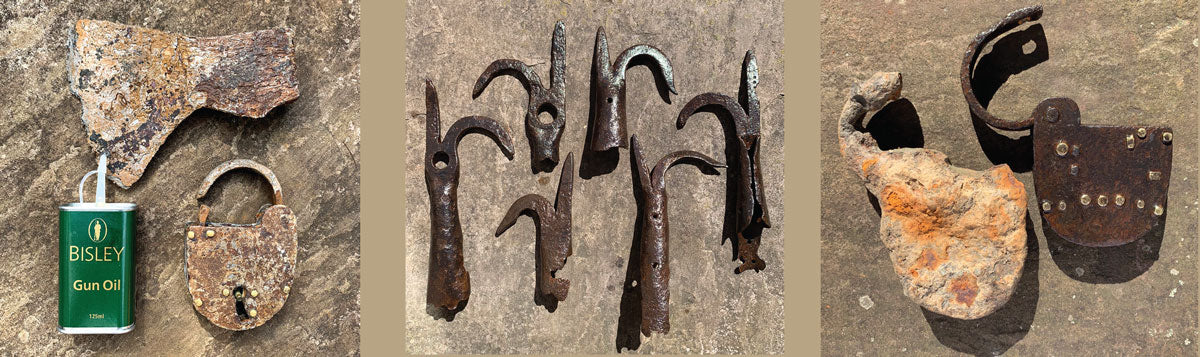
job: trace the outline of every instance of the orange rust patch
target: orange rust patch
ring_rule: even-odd
[[[927,241],[939,236],[948,225],[942,213],[922,201],[902,184],[889,184],[882,189],[881,210],[894,213],[902,218],[903,229],[907,236],[916,237],[916,241]]]
[[[955,301],[958,303],[971,306],[979,292],[975,275],[968,273],[951,280],[950,290],[955,296]]]
[[[994,178],[999,189],[1007,192],[1010,200],[1024,202],[1025,196],[1025,187],[1005,165],[991,170]]]
[[[930,271],[934,270],[947,260],[941,258],[932,250],[928,248],[924,248],[915,263],[910,269],[910,275],[917,278],[920,269],[930,270]]]
[[[878,162],[878,158],[869,158],[871,159],[864,160],[862,164],[862,172],[865,177],[869,173],[869,168]]]

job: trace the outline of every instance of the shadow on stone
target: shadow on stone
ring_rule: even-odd
[[[637,350],[641,345],[642,297],[640,282],[641,273],[642,235],[644,208],[644,193],[638,181],[640,169],[637,165],[630,165],[631,169],[632,183],[637,210],[632,239],[624,283],[623,282],[616,341],[616,352],[620,353],[622,349]]]
[[[1127,282],[1143,274],[1158,260],[1165,227],[1166,212],[1158,226],[1133,242],[1117,246],[1107,247],[1087,247],[1065,240],[1051,229],[1045,219],[1042,219],[1043,232],[1046,238],[1051,257],[1059,269],[1068,276],[1077,281],[1096,284],[1113,284]]]
[[[447,309],[443,307],[427,304],[426,308],[426,312],[435,319],[443,319],[448,322],[450,322],[454,320],[457,314],[464,310],[469,300],[470,299],[464,299],[453,309]]]
[[[980,104],[987,109],[996,92],[1010,77],[1048,60],[1048,49],[1043,28],[1040,24],[1035,24],[1024,30],[1008,34],[995,41],[990,52],[980,57],[975,66],[971,81],[971,86]],[[1005,136],[989,126],[984,120],[968,110],[972,118],[972,122],[980,147],[993,164],[1006,164],[1016,173],[1032,171],[1033,161],[1032,135],[1025,135],[1015,139]],[[1027,53],[1023,46],[1032,42],[1036,46]]]
[[[937,340],[944,345],[959,352],[980,356],[993,356],[1002,354],[1026,336],[1030,330],[1031,324],[1034,318],[1039,297],[1039,244],[1031,219],[1026,215],[1027,253],[1021,275],[1008,302],[992,314],[973,320],[958,319],[932,312],[922,307],[922,312]]]
[[[886,151],[901,148],[924,148],[924,138],[919,116],[912,102],[906,98],[901,99],[890,102],[873,115],[866,124],[865,128],[860,126],[858,130],[868,132],[877,143],[880,149]],[[881,208],[877,198],[864,188],[870,202],[877,215],[881,215]]]

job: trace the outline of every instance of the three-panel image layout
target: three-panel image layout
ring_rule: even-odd
[[[1198,277],[1200,101],[1200,2],[1076,2],[822,1],[809,7],[780,1],[411,1],[389,4],[348,1],[169,1],[124,3],[37,0],[0,4],[0,192],[0,232],[0,352],[18,355],[704,354],[938,355],[1196,355],[1200,348]]]

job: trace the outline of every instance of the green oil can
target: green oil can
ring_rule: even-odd
[[[80,183],[80,202],[63,205],[59,209],[59,282],[58,331],[67,334],[119,334],[132,331],[134,324],[133,302],[134,292],[134,249],[136,218],[136,205],[129,203],[105,203],[106,165],[106,156],[102,154],[98,170],[87,173]],[[96,202],[83,202],[83,184],[94,173],[97,177]]]

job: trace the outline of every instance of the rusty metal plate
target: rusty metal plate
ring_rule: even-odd
[[[472,94],[472,98],[478,98],[494,78],[507,75],[515,78],[524,86],[529,96],[525,118],[526,137],[529,141],[531,156],[531,169],[533,173],[552,172],[559,160],[559,143],[566,120],[565,101],[565,58],[564,25],[560,20],[555,26],[551,43],[551,60],[549,88],[544,87],[540,78],[532,68],[523,62],[515,59],[503,59],[492,62],[477,79]],[[548,113],[554,120],[544,123],[538,118],[541,113]]]
[[[529,194],[521,197],[512,204],[496,230],[495,236],[498,237],[514,225],[521,215],[529,215],[536,225],[536,243],[535,264],[536,270],[535,303],[545,306],[547,310],[553,312],[557,307],[557,302],[564,301],[567,297],[571,281],[557,276],[558,271],[564,267],[568,257],[573,254],[571,232],[571,210],[574,170],[574,161],[573,154],[569,153],[561,171],[557,194],[553,203],[541,195]]]
[[[1049,226],[1055,233],[1072,242],[1088,246],[1113,246],[1132,242],[1162,223],[1166,208],[1171,168],[1173,132],[1167,127],[1103,126],[1081,125],[1079,109],[1075,102],[1066,98],[1051,98],[1042,102],[1034,112],[1033,118],[1040,118],[1033,127],[1034,163],[1033,171],[1038,207]]]
[[[188,286],[194,308],[214,324],[227,330],[247,330],[263,325],[281,310],[292,289],[297,253],[296,217],[291,209],[282,203],[282,190],[273,173],[260,164],[249,160],[233,160],[218,166],[206,179],[196,199],[201,199],[219,176],[233,169],[246,168],[263,174],[270,182],[275,192],[273,204],[263,205],[258,214],[258,222],[251,224],[207,223],[208,207],[202,203],[198,222],[189,224],[186,231],[187,239],[186,259]]]
[[[79,20],[70,36],[69,88],[81,101],[83,123],[93,150],[98,153],[108,153],[109,178],[125,189],[137,182],[156,152],[173,130],[195,110],[206,107],[242,116],[261,118],[273,108],[298,97],[298,82],[295,75],[294,54],[291,31],[286,29],[267,30],[215,37],[190,37],[144,28],[94,20]]]
[[[1005,32],[1042,16],[1042,6],[1032,6],[1012,12],[994,26],[980,33],[970,45],[964,57],[960,75],[961,85],[970,110],[992,127],[1005,130],[1024,130],[1032,128],[1033,170],[1038,210],[1053,232],[1068,241],[1085,246],[1102,247],[1121,245],[1134,241],[1164,222],[1172,156],[1172,130],[1168,127],[1082,125],[1078,105],[1070,98],[1050,98],[1041,102],[1028,118],[1017,121],[1004,120],[989,113],[978,100],[971,85],[975,62],[985,46]]]
[[[490,118],[478,116],[463,117],[452,124],[443,139],[441,132],[439,105],[436,89],[430,80],[426,80],[426,150],[424,162],[425,180],[430,201],[430,212],[431,226],[429,266],[427,285],[427,305],[435,311],[434,317],[445,317],[449,320],[466,306],[470,293],[470,278],[463,261],[462,229],[459,218],[457,189],[460,169],[456,147],[463,137],[470,133],[482,134],[492,139],[509,160],[513,159],[513,145],[506,130],[497,122]]]

